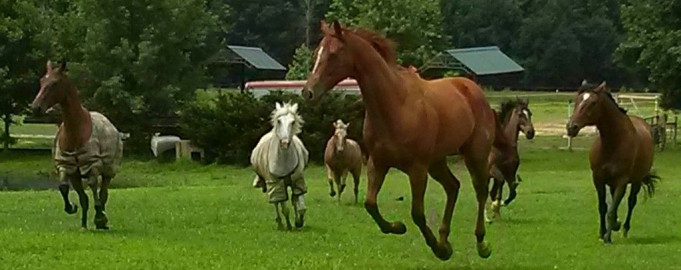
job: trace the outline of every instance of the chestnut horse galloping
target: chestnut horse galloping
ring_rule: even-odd
[[[42,113],[58,104],[63,112],[63,120],[55,139],[53,147],[53,159],[58,170],[61,183],[59,187],[65,206],[64,210],[69,214],[75,214],[78,208],[69,202],[69,181],[78,195],[82,210],[81,224],[82,228],[87,228],[87,214],[89,206],[89,199],[83,187],[83,178],[87,179],[87,183],[93,194],[95,213],[94,221],[97,229],[108,229],[108,219],[105,213],[105,208],[108,198],[108,190],[110,182],[116,174],[121,164],[123,147],[122,136],[111,122],[102,114],[95,112],[90,112],[83,107],[78,97],[76,88],[71,82],[66,72],[65,62],[55,69],[48,60],[46,66],[46,73],[40,80],[40,89],[32,104],[33,113]]]
[[[488,155],[493,144],[507,144],[499,127],[495,114],[489,105],[481,88],[473,81],[463,78],[451,78],[428,81],[420,78],[417,74],[397,65],[395,54],[390,41],[368,30],[343,28],[337,21],[330,28],[323,21],[321,27],[324,36],[315,52],[316,61],[302,94],[314,102],[340,81],[348,77],[357,79],[366,108],[363,135],[369,157],[367,164],[368,180],[365,208],[378,225],[383,233],[404,234],[407,227],[401,222],[390,222],[384,219],[377,206],[377,197],[389,168],[396,168],[409,175],[412,195],[412,218],[421,231],[427,244],[438,258],[446,260],[452,256],[452,248],[448,240],[451,220],[460,187],[460,183],[447,166],[446,156],[462,154],[477,194],[478,212],[475,232],[479,257],[488,258],[492,250],[484,239],[485,233],[484,210],[488,194],[489,172]],[[426,223],[424,212],[424,197],[429,173],[446,191],[446,203],[438,240]]]
[[[652,196],[654,192],[655,184],[659,177],[651,173],[654,152],[651,128],[642,118],[634,116],[627,116],[626,111],[618,106],[612,96],[605,88],[604,82],[597,86],[589,85],[584,81],[574,101],[575,109],[566,128],[569,136],[574,137],[584,126],[595,125],[599,132],[599,136],[593,143],[590,153],[590,159],[593,181],[598,197],[598,206],[600,217],[600,225],[599,238],[606,243],[611,243],[612,231],[620,230],[620,223],[617,218],[618,207],[625,193],[628,184],[632,184],[628,200],[628,210],[625,222],[623,236],[627,237],[630,226],[632,213],[637,201],[637,195],[643,185],[647,190],[647,195]],[[609,208],[606,202],[606,185],[610,187],[612,200]]]

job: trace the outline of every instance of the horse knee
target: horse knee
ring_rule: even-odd
[[[416,210],[412,210],[411,213],[412,218],[415,223],[419,226],[422,226],[426,224],[425,216],[423,212]]]

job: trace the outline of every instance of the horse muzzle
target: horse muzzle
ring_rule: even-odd
[[[580,126],[571,122],[569,122],[566,126],[567,135],[570,137],[576,137],[578,134],[581,128]]]
[[[290,145],[290,140],[286,139],[284,139],[280,141],[280,147],[284,149],[288,149],[288,148]]]

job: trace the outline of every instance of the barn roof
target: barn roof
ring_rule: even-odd
[[[489,46],[487,47],[480,47],[456,49],[447,50],[437,55],[421,68],[423,70],[431,68],[463,69],[467,72],[473,73],[478,76],[520,72],[525,71],[522,67],[505,54],[496,46]]]
[[[243,64],[260,70],[272,70],[285,71],[286,68],[261,49],[257,47],[249,47],[232,45],[228,45],[226,50],[223,50],[219,52],[209,60],[212,63]]]

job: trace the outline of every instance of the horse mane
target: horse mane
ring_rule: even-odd
[[[500,110],[498,113],[498,117],[502,122],[502,124],[506,124],[508,122],[508,118],[512,112],[517,106],[522,105],[526,106],[523,101],[518,99],[514,100],[507,99],[503,101],[502,101]]]
[[[294,122],[292,126],[292,134],[299,134],[302,130],[302,125],[305,123],[302,117],[297,111],[293,109],[294,104],[289,103],[291,102],[287,102],[283,104],[282,109],[274,109],[271,114],[270,118],[270,122],[273,128],[277,126],[277,119],[282,116],[291,113],[294,117]]]
[[[588,92],[597,94],[599,94],[594,91],[597,87],[598,86],[590,83],[587,83],[580,86],[578,93]],[[612,95],[609,91],[602,91],[605,95],[617,108],[621,113],[626,114],[627,114],[627,110],[624,108],[620,107]]]
[[[346,30],[353,33],[371,44],[374,49],[378,52],[387,63],[393,65],[397,65],[397,60],[394,42],[391,40],[373,31],[368,30],[360,28],[349,28],[344,30]]]

